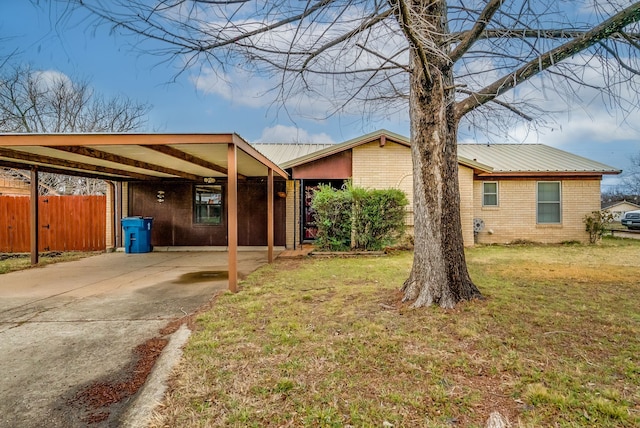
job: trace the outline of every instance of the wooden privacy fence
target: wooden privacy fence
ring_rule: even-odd
[[[106,249],[106,196],[39,196],[39,224],[38,228],[40,239],[38,251],[97,251]],[[30,196],[0,196],[0,252],[16,253],[30,251]]]

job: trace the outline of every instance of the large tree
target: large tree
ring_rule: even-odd
[[[495,0],[284,0],[268,1],[246,0],[76,0],[76,4],[122,31],[132,33],[151,43],[148,48],[177,59],[186,67],[197,65],[225,78],[227,72],[248,72],[264,77],[279,73],[278,101],[288,108],[302,91],[319,103],[323,102],[339,111],[350,103],[409,103],[414,178],[415,252],[412,270],[404,286],[404,299],[417,307],[434,304],[450,308],[460,301],[481,296],[468,275],[462,241],[456,148],[458,127],[463,119],[474,125],[500,117],[496,109],[508,114],[509,119],[532,120],[537,107],[514,88],[527,81],[552,86],[553,92],[570,96],[581,85],[601,92],[612,105],[626,96],[637,97],[638,51],[640,41],[635,23],[640,19],[640,4],[627,1]],[[484,129],[490,133],[498,123]]]
[[[28,66],[10,66],[7,61],[0,69],[0,132],[13,133],[64,133],[87,132],[124,132],[138,130],[145,125],[149,106],[122,96],[107,98],[95,92],[86,80],[71,78],[59,72],[34,70]],[[40,186],[40,194],[97,194],[104,193],[106,187],[103,181],[99,180],[46,173],[41,173]],[[0,168],[0,175],[24,180],[28,179],[29,173],[17,170]]]

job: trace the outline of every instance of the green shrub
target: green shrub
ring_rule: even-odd
[[[315,216],[316,224],[318,229],[315,243],[318,248],[327,250],[340,251],[344,251],[350,249],[351,233],[351,208],[352,202],[350,193],[342,190],[336,190],[327,185],[320,185],[313,198],[312,203],[312,207],[315,212]]]
[[[376,190],[353,189],[352,230],[352,238],[351,247],[355,249],[379,250],[396,242],[405,233],[405,207],[408,202],[404,193],[398,189]]]
[[[342,190],[336,190],[326,186],[321,186],[319,191],[315,195],[311,205],[316,213],[316,222],[318,229],[316,240],[316,246],[321,249],[340,251],[349,249],[370,250],[380,250],[394,243],[403,236],[405,228],[405,207],[408,203],[406,196],[402,191],[396,189],[376,190],[370,190],[348,185]]]
[[[589,240],[591,244],[598,243],[601,239],[608,226],[613,220],[613,215],[608,211],[593,211],[592,213],[584,216],[583,221],[585,225],[585,229],[589,234]]]

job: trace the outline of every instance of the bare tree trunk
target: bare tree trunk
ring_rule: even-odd
[[[412,270],[403,287],[404,301],[413,301],[414,308],[436,304],[446,308],[453,308],[459,301],[482,297],[480,292],[471,280],[467,270],[461,229],[457,153],[457,121],[455,111],[453,72],[451,68],[438,63],[442,59],[430,58],[425,62],[425,57],[412,48],[411,59],[413,72],[410,78],[410,108],[412,153],[414,177],[414,215],[415,249]],[[447,34],[444,27],[441,34]]]

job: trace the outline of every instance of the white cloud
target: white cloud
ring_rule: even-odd
[[[224,74],[209,68],[202,70],[200,74],[189,77],[191,81],[199,91],[220,97],[234,106],[242,106],[256,109],[273,108],[286,110],[288,114],[319,120],[323,120],[334,108],[329,98],[321,95],[323,91],[318,85],[314,87],[315,93],[296,91],[286,92],[289,88],[281,83],[281,76],[267,76],[256,74],[237,68],[230,72]]]
[[[269,101],[265,94],[269,91],[271,87],[266,80],[255,78],[248,73],[237,68],[232,74],[226,74],[218,72],[210,68],[202,70],[199,74],[190,76],[190,80],[198,90],[208,94],[219,96],[226,100],[231,101],[231,105],[245,106],[256,108],[261,108],[269,105]]]
[[[589,58],[583,57],[584,65],[581,70],[583,80],[593,86],[580,86],[560,81],[557,77],[537,77],[517,91],[517,98],[535,100],[543,112],[547,112],[554,123],[536,133],[532,133],[524,123],[512,128],[510,134],[516,141],[529,142],[540,142],[558,147],[573,144],[579,141],[587,141],[592,143],[613,144],[617,141],[640,140],[640,110],[635,106],[638,97],[634,82],[614,81],[604,77],[608,73],[588,64]],[[597,88],[606,88],[604,93]]]
[[[310,134],[306,130],[292,126],[276,125],[276,126],[263,129],[261,137],[252,143],[305,143],[328,144],[333,144],[335,143],[329,135],[325,133]]]
[[[380,57],[393,57],[394,62],[407,63],[406,41],[395,29],[385,25],[379,25],[371,31],[355,37],[377,55],[357,47],[355,39],[332,47],[329,42],[353,28],[355,22],[368,18],[370,11],[365,7],[336,4],[326,8],[313,20],[283,25],[269,32],[255,35],[242,43],[260,47],[249,54],[241,44],[231,44],[225,57],[226,70],[212,68],[212,62],[206,63],[190,79],[199,91],[220,97],[237,106],[282,109],[287,115],[323,120],[334,114],[361,115],[363,111],[375,111],[373,99],[387,97],[386,105],[391,90],[405,89],[407,81],[406,76],[399,76],[392,63],[386,62]],[[231,20],[225,13],[214,15],[203,11],[197,24],[205,34],[217,35],[224,34],[224,38],[231,38],[283,18],[278,10],[270,10],[260,22],[250,18],[244,7],[238,7]],[[322,50],[322,55],[286,54],[290,50],[297,52],[311,52]],[[376,70],[383,66],[389,68],[375,74],[371,72],[355,73],[356,70]],[[282,67],[292,70],[306,69],[305,73],[290,72],[285,75],[281,72]],[[304,7],[291,3],[293,9]]]
[[[489,137],[490,132],[484,129],[474,133],[465,127],[461,128],[460,142],[499,143],[503,142],[516,143],[542,143],[622,169],[628,168],[629,157],[640,152],[640,112],[636,106],[638,102],[637,79],[625,81],[623,76],[606,69],[607,65],[592,61],[587,55],[573,57],[575,75],[592,86],[580,86],[568,83],[557,76],[541,75],[522,85],[502,99],[532,102],[545,116],[537,125],[522,121],[503,121],[506,126]],[[620,180],[619,176],[607,176],[603,182],[604,186],[612,186]],[[494,129],[489,122],[487,129]],[[597,88],[605,88],[604,94]]]
[[[65,74],[56,70],[45,70],[43,71],[32,71],[31,75],[34,80],[42,91],[46,91],[51,89],[56,86],[59,86],[62,82],[70,88],[72,86],[72,82],[70,78]]]

